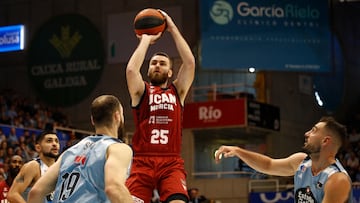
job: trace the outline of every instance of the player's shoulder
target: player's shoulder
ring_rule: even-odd
[[[282,160],[289,163],[292,167],[294,171],[296,170],[301,163],[308,158],[308,155],[305,153],[301,152],[297,152],[297,153],[292,154],[286,158]]]
[[[342,172],[337,172],[328,177],[328,180],[326,181],[324,189],[325,195],[335,195],[335,198],[348,197],[349,193],[350,195],[351,187],[351,182],[350,178],[346,173]]]
[[[296,152],[289,156],[290,159],[297,161],[302,161],[308,157],[309,156],[305,153],[301,152]]]
[[[112,144],[108,147],[111,148],[121,150],[131,150],[131,147],[127,144],[123,142],[116,142]]]
[[[24,164],[21,168],[22,171],[30,171],[35,172],[39,171],[39,166],[40,168],[39,162],[35,159],[33,160],[32,160]]]
[[[344,172],[340,171],[335,173],[330,176],[329,175],[328,182],[330,182],[332,184],[340,185],[349,184],[350,186],[351,182],[349,176]]]
[[[111,154],[112,152],[116,153],[127,153],[131,152],[132,154],[132,150],[131,148],[128,144],[120,142],[116,142],[118,143],[115,143],[109,146],[108,150]]]
[[[38,166],[39,165],[39,161],[38,163],[37,159],[32,159],[34,160],[31,160],[24,164],[23,166],[32,167]]]
[[[40,171],[40,167],[38,163],[34,160],[33,160],[24,164],[20,169],[19,173],[16,175],[20,178],[31,179],[31,180],[36,179],[39,177],[40,177],[41,172]]]

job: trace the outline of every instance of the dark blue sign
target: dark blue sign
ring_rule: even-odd
[[[0,52],[6,52],[22,50],[24,49],[24,25],[14,25],[10,26],[6,26],[0,27]]]
[[[359,186],[355,186],[357,187],[353,187],[353,200],[352,198],[353,203],[360,203],[360,190]]]
[[[247,120],[248,126],[252,126],[256,127],[278,131],[280,131],[280,109],[279,107],[264,103],[248,100],[247,103]]]
[[[249,194],[249,203],[294,203],[294,194],[292,190],[291,191],[289,190],[290,191],[276,192],[253,192]],[[360,190],[357,186],[353,186],[353,191],[352,202],[355,203],[360,203]]]
[[[331,36],[329,28],[328,0],[322,0],[315,1],[311,0],[295,1],[297,0],[270,0],[266,1],[260,0],[245,1],[239,0],[201,0],[200,10],[201,26],[201,64],[203,68],[210,69],[242,69],[252,67],[262,70],[305,71],[327,72],[331,70],[330,64],[331,48]]]
[[[275,203],[273,202],[280,203],[294,203],[294,193],[291,189],[291,191],[281,192],[252,192],[249,197],[250,199],[249,203]]]

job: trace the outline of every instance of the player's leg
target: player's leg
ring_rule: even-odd
[[[160,172],[161,176],[161,181],[158,185],[159,194],[162,202],[167,203],[184,203],[188,202],[188,196],[186,182],[186,173],[184,169],[184,163],[182,157],[174,157],[167,160],[162,163],[166,163],[159,172]]]
[[[154,175],[153,167],[148,167],[142,159],[137,157],[133,159],[133,161],[130,175],[126,182],[126,185],[130,192],[134,200],[134,203],[149,203],[151,200],[153,192],[154,187],[154,182],[153,173]],[[138,163],[142,163],[139,166]]]

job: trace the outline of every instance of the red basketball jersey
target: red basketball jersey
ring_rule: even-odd
[[[7,184],[5,180],[4,180],[0,182],[0,202],[3,203],[3,202],[5,203],[9,202],[7,200],[7,195],[10,187]]]
[[[132,108],[135,122],[136,128],[132,141],[132,145],[135,155],[166,155],[164,156],[173,155],[180,155],[181,151],[182,133],[182,118],[183,108],[180,102],[175,86],[172,84],[167,88],[164,89],[157,86],[152,86],[145,82],[145,86],[146,86],[144,94],[138,106]]]

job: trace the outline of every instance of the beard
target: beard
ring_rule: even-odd
[[[320,145],[315,145],[307,144],[305,145],[304,145],[303,149],[306,153],[311,154],[319,153],[321,148]]]
[[[167,82],[168,78],[168,73],[161,73],[163,74],[157,73],[150,73],[149,76],[151,84],[157,86],[161,85]]]
[[[16,167],[14,168],[10,168],[9,171],[9,175],[14,178],[16,177],[20,170],[20,167]]]
[[[58,158],[59,154],[57,154],[50,152],[43,152],[43,155],[46,157],[53,158],[57,159],[55,158]]]

